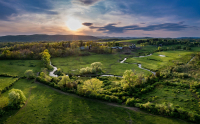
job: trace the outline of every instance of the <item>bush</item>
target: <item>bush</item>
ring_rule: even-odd
[[[54,74],[59,76],[63,76],[63,72],[59,67],[54,73]]]
[[[0,117],[2,117],[5,113],[5,111],[4,110],[0,108]]]
[[[58,87],[60,87],[62,89],[67,86],[66,85],[69,81],[70,83],[70,79],[69,76],[62,76],[62,80],[61,78],[60,82],[58,82]]]
[[[184,110],[183,108],[177,108],[173,107],[173,104],[171,103],[156,104],[148,102],[144,104],[136,103],[136,105],[135,103],[136,107],[141,107],[139,108],[147,110],[155,114],[160,114],[175,117],[173,116],[178,117],[182,119],[185,119],[191,121],[198,122],[200,119],[200,115],[197,114],[193,112]]]
[[[53,79],[52,78],[43,72],[40,73],[40,77],[41,79],[42,77],[45,82],[49,82]]]
[[[102,89],[103,83],[103,81],[100,81],[100,80],[96,78],[91,78],[93,79],[88,80],[83,83],[83,89],[85,89],[92,92],[96,93],[100,93],[101,92],[103,88]]]
[[[136,100],[133,96],[132,98],[128,98],[126,102],[126,105],[131,106],[135,106],[135,103],[140,103],[141,101],[141,100],[137,98]]]
[[[157,71],[156,73],[156,77],[160,77],[160,71]]]
[[[97,71],[95,72],[100,72],[102,70],[101,66],[102,68],[102,63],[100,62],[95,62],[91,64],[91,67]]]
[[[35,75],[32,70],[26,70],[25,73],[24,73],[28,80],[29,79],[34,79],[35,77]]]
[[[21,90],[17,89],[13,89],[9,91],[9,106],[16,108],[18,108],[23,107],[21,106],[25,103],[26,99],[25,95],[24,94]]]
[[[95,62],[91,64],[91,67],[88,67],[80,69],[79,73],[82,74],[94,74],[98,72],[101,72],[102,70],[101,66],[102,66],[101,62]]]

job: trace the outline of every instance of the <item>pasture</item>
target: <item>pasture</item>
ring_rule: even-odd
[[[18,79],[19,78],[5,77],[0,77],[0,91],[7,87],[8,87]]]
[[[0,74],[6,74],[18,76],[24,76],[24,72],[29,69],[34,71],[34,73],[39,72],[43,66],[43,64],[41,60],[0,60]]]
[[[90,67],[90,64],[94,62],[101,62],[103,65],[103,72],[106,74],[120,75],[122,76],[125,70],[134,70],[138,73],[144,74],[147,75],[151,73],[147,71],[139,68],[138,66],[134,64],[130,64],[130,65],[124,63],[120,63],[126,56],[127,55],[111,54],[93,54],[95,55],[85,56],[68,57],[62,58],[52,58],[51,60],[53,65],[59,68],[60,68],[67,74],[71,73],[72,74],[78,75],[81,68]]]
[[[91,123],[106,123],[121,124],[125,124],[130,121],[145,124],[152,124],[150,123],[159,124],[163,123],[168,124],[185,124],[189,123],[178,119],[167,118],[160,116],[146,114],[139,111],[137,112],[123,108],[106,105],[105,103],[100,103],[99,101],[81,98],[76,97],[63,94],[53,90],[50,88],[40,84],[32,83],[33,80],[22,79],[15,83],[12,88],[14,88],[22,90],[27,98],[27,101],[25,106],[19,110],[11,110],[7,112],[4,116],[0,118],[0,122],[9,124],[16,123],[47,123],[51,124],[56,123],[78,123],[82,124],[82,123],[86,124]],[[0,101],[2,101],[2,97],[5,97],[3,101],[8,102],[7,95],[8,97],[8,91],[2,94]]]
[[[167,66],[170,66],[174,65],[178,62],[183,62],[185,64],[190,61],[190,60],[193,56],[192,57],[193,52],[181,51],[182,52],[178,51],[163,51],[165,52],[161,52],[153,53],[153,55],[146,57],[133,57],[129,58],[124,62],[131,63],[138,63],[142,64],[142,67],[145,68],[155,71],[156,71]],[[160,55],[165,55],[163,56],[158,56]]]
[[[166,103],[172,103],[174,107],[182,108],[188,111],[192,111],[191,110],[196,112],[199,113],[200,111],[198,101],[199,103],[199,100],[195,98],[193,94],[188,88],[184,88],[171,86],[165,86],[161,84],[162,85],[157,86],[155,90],[146,94],[141,96],[142,99],[147,102],[149,101],[153,103],[161,104],[165,102]]]

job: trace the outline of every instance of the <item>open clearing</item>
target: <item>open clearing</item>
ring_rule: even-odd
[[[0,74],[6,73],[6,74],[19,76],[23,76],[25,71],[29,69],[33,70],[35,73],[40,71],[43,66],[42,61],[40,60],[1,60],[0,63]]]
[[[157,71],[157,70],[166,66],[171,66],[175,64],[177,62],[183,62],[185,64],[193,57],[192,54],[192,52],[182,51],[167,51],[163,52],[158,52],[153,54],[153,55],[146,57],[133,57],[129,58],[124,62],[133,63],[138,63],[142,64],[142,67],[145,68],[155,71]],[[162,57],[158,55],[164,55],[167,57]]]
[[[129,65],[124,63],[120,63],[125,57],[125,55],[120,55],[120,56],[117,54],[94,54],[96,55],[84,56],[73,57],[57,58],[52,58],[51,60],[53,65],[54,65],[58,68],[60,68],[67,74],[71,73],[77,75],[78,75],[81,68],[90,67],[91,63],[96,62],[101,62],[103,65],[103,71],[105,74],[122,75],[123,75],[124,71],[127,70],[134,70],[138,73],[141,73],[146,75],[151,74],[150,72],[139,68],[136,64],[131,64]]]

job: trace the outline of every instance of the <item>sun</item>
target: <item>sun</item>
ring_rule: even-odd
[[[78,20],[73,18],[69,18],[71,19],[67,20],[66,24],[69,29],[75,31],[82,27],[82,23]]]

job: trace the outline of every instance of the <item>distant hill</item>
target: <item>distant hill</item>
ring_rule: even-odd
[[[179,37],[176,39],[200,39],[200,37]]]
[[[27,42],[42,41],[67,41],[82,40],[96,40],[101,39],[93,36],[76,35],[50,35],[40,34],[36,34],[34,35],[23,35],[11,36],[13,35],[5,36],[1,36],[0,38],[0,42]]]

